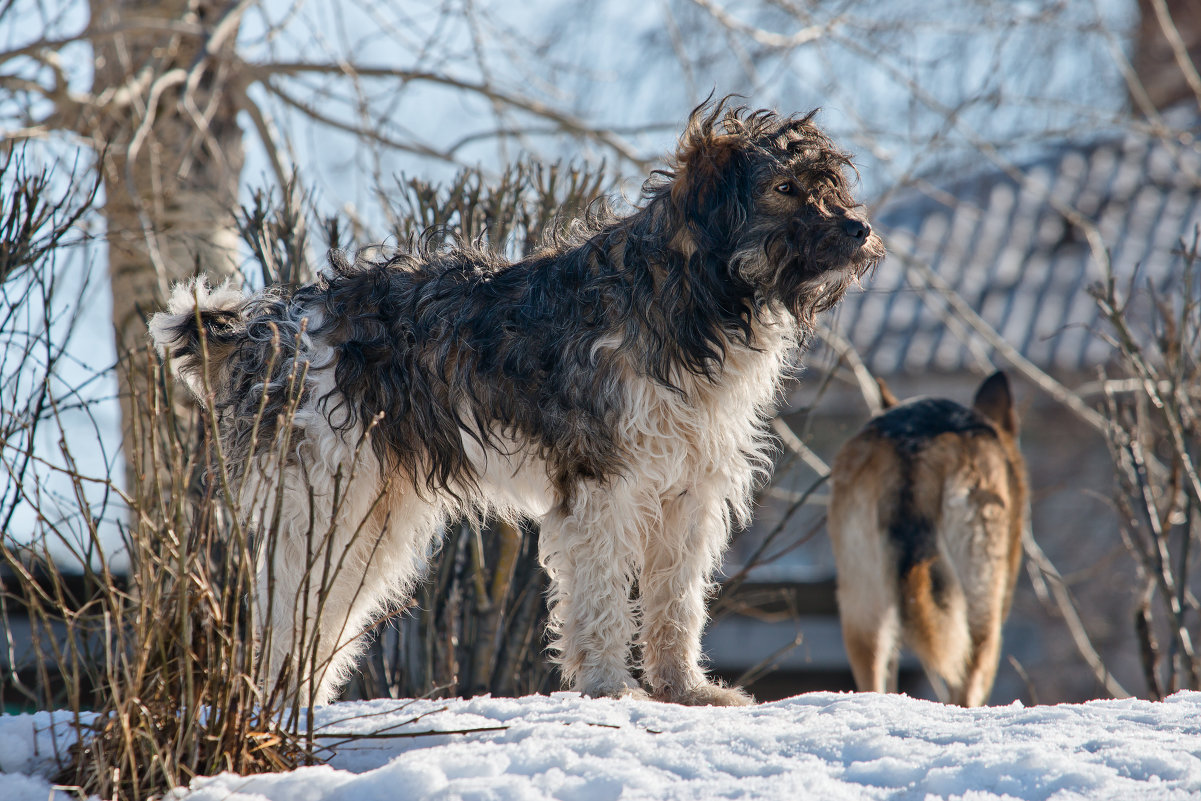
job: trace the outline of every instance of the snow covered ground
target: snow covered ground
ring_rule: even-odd
[[[405,801],[412,799],[465,799],[599,801],[622,799],[962,799],[966,801],[997,799],[1201,799],[1201,692],[1181,692],[1160,703],[1136,700],[1098,701],[1079,705],[999,707],[965,710],[899,696],[816,693],[741,709],[689,708],[657,703],[585,699],[569,692],[515,699],[486,697],[448,701],[382,701],[336,704],[317,710],[317,722],[330,749],[329,764],[282,774],[242,777],[230,774],[198,780],[175,801]],[[52,766],[51,714],[0,717],[0,800],[41,801],[54,797],[46,778]],[[472,733],[437,734],[453,729]]]

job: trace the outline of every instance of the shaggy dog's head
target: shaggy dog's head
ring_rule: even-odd
[[[647,198],[667,206],[675,234],[673,244],[697,271],[723,273],[720,278],[739,286],[754,305],[779,304],[791,311],[801,325],[808,326],[815,314],[836,304],[850,284],[876,265],[884,256],[884,247],[851,195],[848,174],[855,172],[850,160],[813,122],[814,114],[786,117],[770,111],[728,107],[722,102],[704,104],[693,111],[670,168],[660,172],[643,187]]]

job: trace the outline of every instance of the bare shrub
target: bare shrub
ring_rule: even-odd
[[[61,671],[80,740],[70,748],[56,781],[105,798],[148,799],[199,776],[230,770],[247,773],[288,769],[310,759],[311,740],[301,735],[297,716],[284,717],[291,699],[262,697],[256,670],[252,610],[247,600],[254,588],[254,546],[216,482],[195,486],[196,475],[221,475],[212,450],[197,433],[200,417],[184,420],[168,412],[174,390],[151,355],[145,353],[142,376],[148,388],[136,396],[140,424],[134,440],[146,450],[144,463],[152,466],[128,501],[133,515],[123,537],[129,560],[129,575],[116,574],[99,548],[97,568],[87,567],[86,598],[67,598],[62,588],[70,581],[47,555],[37,560],[34,569],[21,570],[21,558],[5,547],[5,560],[14,572],[34,629],[44,633],[34,640],[39,672]]]
[[[1106,380],[1106,436],[1117,471],[1116,502],[1123,539],[1136,563],[1143,586],[1134,620],[1149,694],[1158,699],[1179,689],[1201,689],[1201,658],[1194,643],[1201,630],[1196,589],[1197,546],[1201,543],[1201,321],[1201,232],[1197,232],[1190,244],[1181,243],[1180,267],[1158,284],[1140,281],[1136,271],[1125,283],[1112,276],[1092,291],[1109,327],[1117,361]]]
[[[271,561],[272,531],[256,531],[254,521],[279,500],[277,488],[250,508],[239,508],[241,472],[224,463],[213,406],[187,413],[170,377],[150,352],[141,353],[133,401],[135,483],[124,497],[130,514],[121,534],[129,572],[115,570],[100,543],[99,524],[81,489],[75,494],[86,540],[80,549],[47,518],[25,544],[6,537],[0,551],[5,573],[1,612],[22,609],[28,649],[9,648],[10,690],[26,708],[70,708],[81,738],[64,757],[58,781],[104,797],[144,798],[186,783],[195,775],[279,770],[314,760],[314,733],[305,712],[309,700],[290,693],[288,677],[262,676],[255,637],[271,638],[270,611],[253,608],[257,564]],[[499,523],[449,525],[444,552],[403,627],[411,629],[391,653],[376,649],[359,689],[366,695],[480,692],[516,693],[549,688],[551,669],[541,653],[545,610],[535,531]],[[399,237],[472,240],[517,256],[532,251],[548,228],[565,224],[601,193],[603,172],[565,167],[521,165],[488,182],[478,171],[466,171],[445,188],[414,180],[402,182],[402,206],[392,220]],[[13,183],[3,230],[5,275],[41,290],[48,309],[54,276],[52,256],[79,217],[74,206],[46,200],[47,180],[36,177]],[[296,284],[312,278],[304,198],[290,186],[279,199],[260,194],[240,213],[239,225],[263,282]],[[6,384],[5,391],[24,405],[6,404],[4,464],[22,501],[37,503],[37,497],[20,495],[20,476],[34,456],[32,432],[58,400],[47,363],[37,385]],[[304,599],[321,605],[325,587],[343,566],[320,545],[334,534],[313,523]],[[284,420],[254,421],[263,438],[257,451],[287,459],[291,426]],[[19,331],[24,352],[53,347],[49,324]],[[82,576],[66,573],[45,545],[57,539],[74,551]],[[73,486],[97,481],[118,492],[108,476],[89,476],[75,465],[65,442],[62,451]],[[304,388],[302,366],[293,377],[289,414]],[[340,233],[337,221],[325,222],[327,244],[337,246]],[[17,500],[6,497],[3,511],[10,514]]]
[[[93,197],[88,191],[52,196],[50,176],[26,171],[18,156],[9,156],[1,165],[0,261],[4,271],[0,328],[5,360],[0,375],[0,466],[10,479],[0,500],[0,617],[6,637],[0,693],[6,705],[70,710],[79,741],[62,755],[58,782],[107,798],[139,799],[159,795],[197,775],[232,770],[248,773],[290,767],[312,758],[311,732],[301,733],[302,716],[290,713],[292,699],[262,697],[255,665],[251,597],[254,578],[253,542],[221,487],[224,472],[212,447],[211,424],[195,414],[183,418],[171,412],[174,387],[150,352],[142,352],[133,459],[149,467],[122,500],[130,513],[118,549],[102,541],[101,527],[109,502],[96,509],[85,487],[100,484],[110,499],[121,493],[102,465],[78,465],[68,439],[89,431],[64,425],[62,411],[83,405],[80,385],[69,385],[59,367],[75,318],[62,316],[60,256],[79,239],[74,234]],[[53,424],[60,432],[58,462],[49,462],[34,446],[41,430]],[[69,489],[66,499],[38,491],[36,472],[57,472]],[[12,530],[17,519],[33,521],[21,533]]]

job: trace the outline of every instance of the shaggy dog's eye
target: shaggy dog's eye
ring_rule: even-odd
[[[774,188],[777,192],[785,195],[789,195],[793,193],[794,189],[793,185],[791,181],[786,181],[776,185]]]

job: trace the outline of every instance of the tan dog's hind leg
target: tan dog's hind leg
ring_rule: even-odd
[[[917,564],[903,579],[904,621],[904,638],[918,656],[942,701],[957,703],[963,692],[966,670],[973,649],[967,619],[966,603],[959,580],[943,555]]]
[[[950,693],[949,701],[966,707],[987,703],[997,670],[1000,652],[1002,627],[1016,563],[1011,554],[1011,532],[1020,532],[1021,509],[1011,491],[1005,455],[992,439],[978,438],[967,440],[942,437],[928,451],[936,464],[956,467],[941,478],[939,540],[944,565],[955,577],[954,586],[944,593],[945,616],[954,618],[953,630],[949,621],[938,624],[946,655],[944,671],[951,670],[955,675],[945,675]],[[962,645],[951,647],[957,639]]]
[[[981,640],[975,643],[968,664],[964,683],[952,696],[951,701],[965,707],[981,706],[988,701],[998,667],[1001,638],[1000,616],[995,619],[996,625],[990,626],[991,630],[984,632]]]
[[[860,628],[853,622],[843,621],[843,638],[857,687],[860,691],[883,692],[895,692],[897,688],[897,660],[900,642],[899,631],[899,614],[894,606],[886,612],[883,618],[879,619],[875,628]]]
[[[891,514],[897,471],[895,455],[888,449],[878,447],[871,439],[856,439],[841,452],[832,472],[833,492],[828,522],[838,573],[838,601],[844,641],[857,686],[862,691],[884,692],[895,689],[897,656],[900,644],[901,624],[895,561],[883,522]]]

